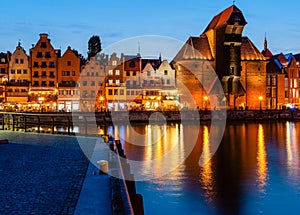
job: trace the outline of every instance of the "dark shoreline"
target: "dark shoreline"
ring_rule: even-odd
[[[72,128],[76,126],[84,127],[84,132],[81,131],[79,135],[84,135],[88,135],[88,130],[90,126],[95,126],[100,125],[107,126],[111,125],[138,124],[154,124],[177,123],[191,123],[210,124],[211,122],[215,123],[248,122],[269,122],[292,121],[300,121],[300,110],[212,110],[187,110],[183,111],[166,111],[162,112],[146,111],[139,111],[99,112],[76,112],[72,113],[68,112],[64,113],[56,112],[46,112],[42,113],[32,112],[0,112],[0,130],[10,130],[17,131],[32,132],[32,128],[37,127],[48,127],[49,131],[39,130],[35,132],[42,133],[62,134],[73,135],[78,135],[77,133],[72,132]],[[54,127],[65,127],[65,131],[55,131]]]

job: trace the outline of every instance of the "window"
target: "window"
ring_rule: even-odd
[[[162,85],[166,84],[165,83],[165,80],[163,78],[162,80]]]
[[[128,70],[126,73],[126,76],[130,76],[130,72]]]
[[[42,52],[37,52],[37,58],[41,58],[42,56]]]
[[[112,61],[112,66],[116,66],[117,65],[117,61],[115,60]]]
[[[99,74],[100,73],[96,72],[96,76],[99,76]]]
[[[22,74],[22,70],[20,69],[18,69],[17,72],[17,74]]]
[[[95,86],[95,81],[91,81],[91,86]]]
[[[91,98],[94,98],[95,96],[95,91],[93,89],[91,92]]]
[[[55,72],[51,71],[49,76],[50,78],[54,78],[55,76],[54,77],[54,73]]]
[[[143,80],[143,84],[146,85],[147,85],[147,80]]]
[[[101,86],[102,84],[102,82],[100,81],[98,81],[98,86]]]
[[[149,71],[147,71],[147,76],[150,76],[151,74],[151,72]]]
[[[39,67],[38,62],[34,62],[33,68],[34,67],[38,67],[38,65]]]
[[[113,70],[109,70],[108,73],[108,75],[113,75]]]
[[[50,81],[49,84],[50,87],[53,87],[54,85],[54,81]]]
[[[15,74],[15,70],[11,70],[11,74]]]
[[[124,95],[124,89],[120,89],[120,95]]]
[[[137,85],[137,81],[133,81],[133,86],[136,86]]]
[[[15,63],[18,64],[19,63],[19,59],[15,59]]]
[[[5,68],[1,68],[1,74],[6,74],[6,69]]]
[[[42,71],[42,77],[46,77],[47,76],[46,71]]]
[[[91,73],[87,72],[87,76],[90,76],[90,74]]]
[[[139,95],[139,91],[136,91],[135,94],[138,95]]]
[[[118,95],[118,89],[114,89],[114,95]]]
[[[20,59],[20,64],[24,64],[24,59]]]
[[[86,98],[88,94],[88,93],[85,89],[83,92],[83,97],[85,97]]]
[[[38,71],[34,71],[34,76],[32,77],[39,77]]]
[[[120,70],[115,70],[115,74],[118,75],[120,75]]]
[[[108,91],[108,95],[113,95],[113,93],[112,89],[109,89]]]
[[[130,95],[130,91],[128,89],[126,92],[126,95]]]
[[[54,68],[55,67],[54,62],[50,62],[49,65],[50,68]]]
[[[72,76],[76,76],[76,72],[74,71],[72,71]]]
[[[28,74],[28,70],[24,69],[23,72],[23,74]]]
[[[42,81],[41,86],[44,86],[42,87],[47,86],[46,81]]]
[[[167,84],[170,85],[170,79],[167,79]]]
[[[130,85],[130,80],[127,80],[126,82],[126,86],[129,87]]]
[[[133,76],[136,76],[136,71],[134,71],[133,74]]]
[[[69,66],[71,66],[71,61],[68,61],[67,64]]]
[[[150,80],[150,84],[153,85],[154,84],[154,80]]]
[[[83,86],[87,86],[87,81],[83,81]]]
[[[134,66],[135,68],[135,64],[132,60],[129,65],[129,67],[133,68]]]
[[[168,75],[168,71],[166,70],[164,70],[164,75]]]
[[[116,85],[119,85],[120,84],[120,80],[117,79],[116,81]]]
[[[132,97],[134,95],[134,91],[132,89],[131,93]]]
[[[62,71],[62,76],[70,76],[70,71]]]
[[[110,78],[108,82],[110,86],[111,85],[113,84],[113,80],[111,79]]]
[[[46,42],[41,42],[41,48],[46,48]]]
[[[46,62],[42,62],[42,68],[46,68],[47,66]]]
[[[91,76],[94,76],[94,72],[91,72]]]
[[[46,52],[45,56],[46,58],[50,58],[51,57],[50,52]]]
[[[272,77],[272,86],[276,86],[276,81],[277,83],[276,77],[274,74]]]
[[[277,97],[277,89],[276,88],[272,88],[272,97]]]

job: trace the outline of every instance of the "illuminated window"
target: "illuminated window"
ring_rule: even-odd
[[[113,84],[113,80],[111,79],[108,80],[109,85],[112,85]]]
[[[113,70],[109,70],[108,74],[111,75],[113,75]]]
[[[116,75],[120,75],[120,70],[116,70],[115,73]]]
[[[116,82],[117,86],[118,85],[120,84],[120,80],[117,79]]]
[[[117,61],[115,59],[113,62],[112,60],[112,65],[115,66],[117,65]]]

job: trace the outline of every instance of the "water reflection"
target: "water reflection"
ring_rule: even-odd
[[[286,125],[286,147],[287,159],[287,163],[288,175],[289,175],[291,179],[299,178],[300,174],[299,158],[298,143],[297,132],[295,126],[295,124],[290,122],[287,122]],[[299,183],[300,182],[296,181],[294,182],[298,182]]]
[[[210,134],[212,129],[210,125],[202,125],[199,132],[195,125],[182,124],[156,125],[137,125],[133,128],[144,136],[144,143],[139,146],[125,142],[125,150],[128,158],[142,161],[162,158],[164,154],[172,153],[168,160],[160,160],[154,163],[147,163],[138,170],[140,174],[149,175],[158,175],[165,170],[165,166],[175,164],[186,158],[176,169],[165,176],[139,184],[138,191],[143,194],[146,214],[163,214],[167,213],[180,214],[273,214],[274,210],[280,214],[293,213],[300,210],[299,200],[300,196],[299,186],[300,180],[300,157],[299,153],[300,123],[279,123],[233,123],[227,125],[220,147],[210,161],[212,151]],[[118,127],[125,136],[130,134],[128,126]],[[191,144],[191,136],[198,136],[196,145]],[[199,166],[199,157],[202,157],[205,164]],[[274,207],[274,201],[279,207]],[[280,201],[277,200],[280,195]]]
[[[259,123],[258,130],[258,141],[257,160],[257,180],[259,192],[265,193],[265,188],[267,184],[268,173],[267,162],[267,155],[265,147],[264,129],[263,126],[260,124]]]
[[[200,181],[203,189],[204,189],[207,200],[210,204],[212,202],[214,194],[213,179],[213,177],[212,164],[210,160],[211,156],[210,152],[209,131],[208,127],[206,126],[204,126],[203,131],[203,150],[202,154],[203,158],[206,162],[202,166],[202,170],[200,173]]]

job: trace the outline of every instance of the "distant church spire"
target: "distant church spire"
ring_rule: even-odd
[[[235,5],[236,0],[233,0],[233,5]]]
[[[264,51],[267,51],[268,47],[267,36],[266,38],[266,33],[265,33],[264,46]]]

